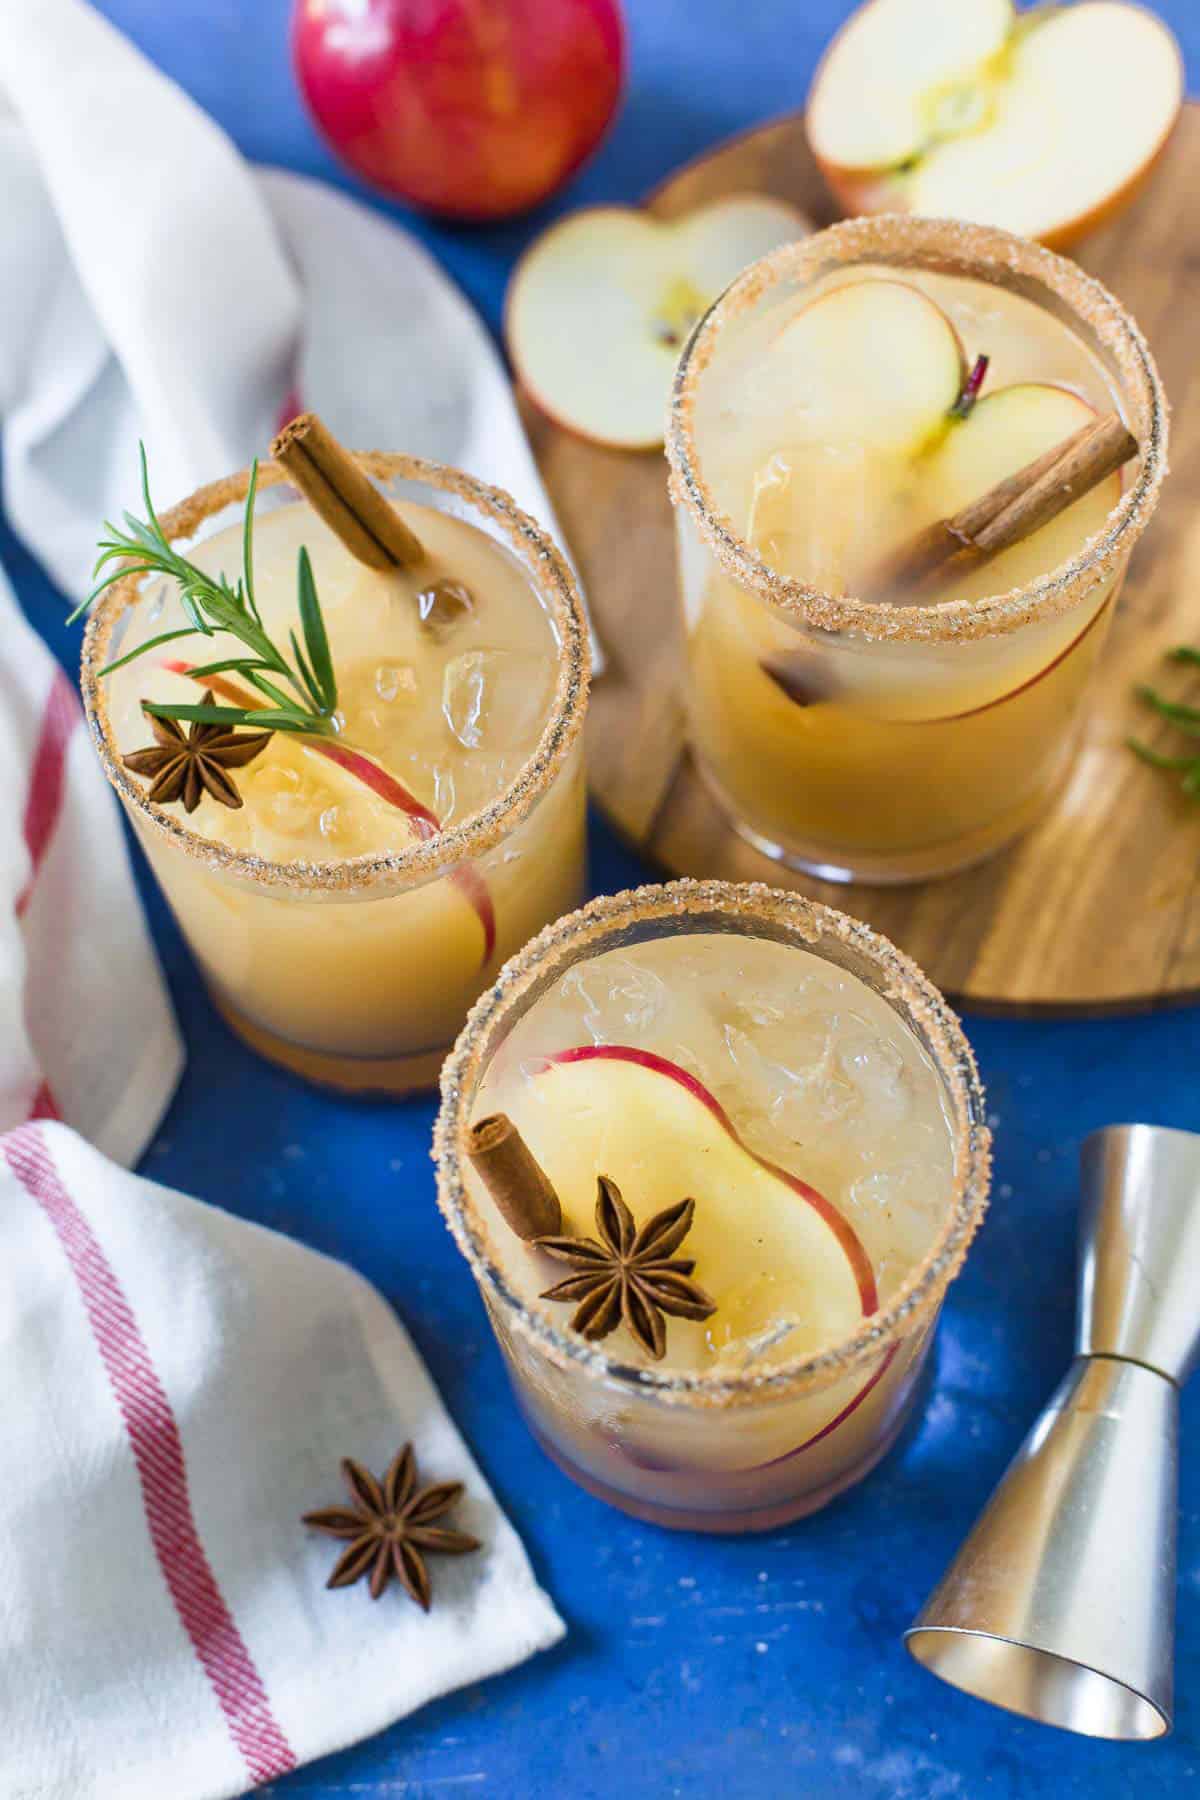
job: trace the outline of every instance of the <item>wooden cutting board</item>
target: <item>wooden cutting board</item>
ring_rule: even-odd
[[[1142,1008],[1200,996],[1200,804],[1184,801],[1169,778],[1140,765],[1122,743],[1132,729],[1178,753],[1183,741],[1146,715],[1132,695],[1134,684],[1151,678],[1177,697],[1200,704],[1200,678],[1161,662],[1170,644],[1200,640],[1200,212],[1200,106],[1190,104],[1146,192],[1116,223],[1083,244],[1078,258],[1127,304],[1149,337],[1173,405],[1171,471],[1156,515],[1135,554],[1096,688],[1088,732],[1070,783],[1053,812],[1021,844],[959,876],[901,889],[837,886],[794,874],[755,852],[735,834],[696,776],[684,742],[673,537],[662,455],[613,452],[576,440],[521,402],[536,456],[584,579],[609,664],[592,695],[587,735],[592,796],[621,836],[665,872],[788,885],[868,920],[911,954],[947,994],[976,1009],[1082,1012]],[[820,225],[833,217],[797,115],[735,139],[674,175],[649,201],[650,211],[667,218],[736,191],[762,191],[794,203]]]

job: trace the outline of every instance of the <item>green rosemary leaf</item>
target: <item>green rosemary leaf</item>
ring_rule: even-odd
[[[271,700],[282,710],[290,712],[295,710],[295,704],[291,697],[267,679],[265,675],[252,665],[244,665],[244,671],[248,680],[262,693]]]
[[[1200,736],[1200,709],[1166,699],[1150,686],[1143,686],[1137,690],[1139,698],[1161,716],[1169,720],[1186,735]]]
[[[336,709],[337,701],[336,679],[307,549],[302,547],[298,558],[298,608],[312,672],[322,697],[324,711],[331,713]]]
[[[258,481],[258,461],[254,459],[251,465],[243,523],[243,566],[242,585],[247,605],[260,627],[262,623],[258,610],[254,593],[253,560],[253,540],[255,505]]]
[[[1162,770],[1171,771],[1188,770],[1197,765],[1198,759],[1188,756],[1171,757],[1164,755],[1138,739],[1127,737],[1125,741],[1128,748],[1149,765]]]
[[[301,716],[293,710],[246,708],[201,703],[183,704],[143,701],[143,710],[155,716],[175,719],[179,721],[221,724],[228,726],[303,732],[308,735],[332,735],[332,730],[326,721],[310,716]]]
[[[108,676],[159,645],[196,634],[192,627],[184,627],[162,633],[146,641],[125,655],[111,662],[99,671],[101,678]]]
[[[293,628],[289,633],[293,653],[307,692],[314,705],[320,710],[323,705],[323,698]]]
[[[1173,648],[1168,654],[1168,660],[1177,663],[1185,664],[1200,665],[1200,649],[1192,646],[1182,645]]]
[[[147,709],[158,716],[196,722],[251,726],[329,736],[337,699],[336,675],[308,553],[301,550],[298,577],[298,606],[306,652],[302,652],[295,631],[289,632],[293,661],[271,640],[256,603],[253,566],[254,512],[258,481],[257,463],[250,471],[242,529],[242,572],[236,583],[207,573],[174,548],[164,532],[151,499],[145,446],[139,446],[144,520],[125,512],[123,528],[106,521],[98,548],[91,593],[70,616],[73,622],[117,582],[127,577],[167,576],[175,582],[187,626],[158,634],[111,664],[102,673],[107,674],[162,644],[195,634],[229,633],[251,654],[227,655],[188,671],[198,682],[228,672],[241,674],[270,705],[249,707],[150,703]]]

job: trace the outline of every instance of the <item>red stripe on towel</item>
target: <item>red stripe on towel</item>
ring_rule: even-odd
[[[39,1127],[28,1124],[8,1135],[4,1151],[11,1169],[51,1222],[76,1280],[98,1349],[124,1422],[140,1480],[149,1533],[170,1595],[253,1781],[262,1782],[296,1767],[296,1756],[273,1715],[263,1682],[222,1596],[197,1531],[190,1500],[185,1459],[177,1422],[128,1300],[90,1224],[64,1186]]]
[[[61,670],[56,669],[45,706],[39,736],[33,759],[23,824],[24,837],[30,860],[30,870],[25,886],[16,901],[17,916],[21,915],[27,908],[39,870],[53,836],[62,808],[67,756],[71,738],[82,717],[74,691]]]

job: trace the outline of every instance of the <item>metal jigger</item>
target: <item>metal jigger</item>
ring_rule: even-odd
[[[1169,1731],[1172,1723],[1178,1397],[1200,1351],[1200,1135],[1135,1124],[1097,1131],[1083,1145],[1077,1358],[1015,1458],[980,1519],[906,1637],[907,1648],[924,1666],[961,1690],[1031,1718],[1099,1738],[1147,1740]]]

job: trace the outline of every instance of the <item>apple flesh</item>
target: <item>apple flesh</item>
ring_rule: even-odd
[[[292,32],[293,55],[301,90],[318,127],[335,152],[366,182],[414,206],[448,218],[480,221],[506,218],[538,205],[561,186],[595,148],[618,107],[625,67],[624,27],[618,0],[411,0],[296,0]]]
[[[921,289],[899,280],[873,278],[846,282],[815,297],[793,314],[775,337],[770,349],[772,375],[781,406],[803,413],[806,437],[827,443],[860,442],[878,454],[918,455],[958,401],[968,374],[962,343],[947,314]]]
[[[807,129],[814,154],[838,201],[848,213],[896,211],[975,220],[1064,248],[1115,213],[1139,189],[1164,147],[1183,101],[1183,68],[1178,46],[1168,28],[1147,9],[1118,0],[1086,0],[1030,18],[1004,0],[868,0],[838,33],[817,70],[808,100]]]
[[[879,1303],[871,1261],[851,1225],[827,1198],[798,1176],[758,1156],[746,1146],[714,1094],[676,1062],[635,1046],[587,1044],[552,1054],[509,1110],[560,1197],[566,1222],[580,1233],[590,1233],[598,1174],[611,1176],[641,1219],[687,1195],[696,1199],[696,1215],[683,1253],[696,1260],[696,1278],[717,1299],[718,1312],[704,1324],[672,1319],[667,1345],[673,1367],[710,1361],[711,1349],[751,1339],[786,1318],[796,1322],[780,1349],[785,1357],[830,1346],[850,1336]]]
[[[697,319],[743,268],[779,246],[805,234],[809,224],[794,208],[760,195],[730,197],[672,222],[660,222],[641,210],[619,207],[587,208],[551,226],[527,251],[514,271],[505,306],[505,339],[516,374],[532,401],[560,426],[594,442],[625,450],[661,447],[671,381],[683,345]]]

